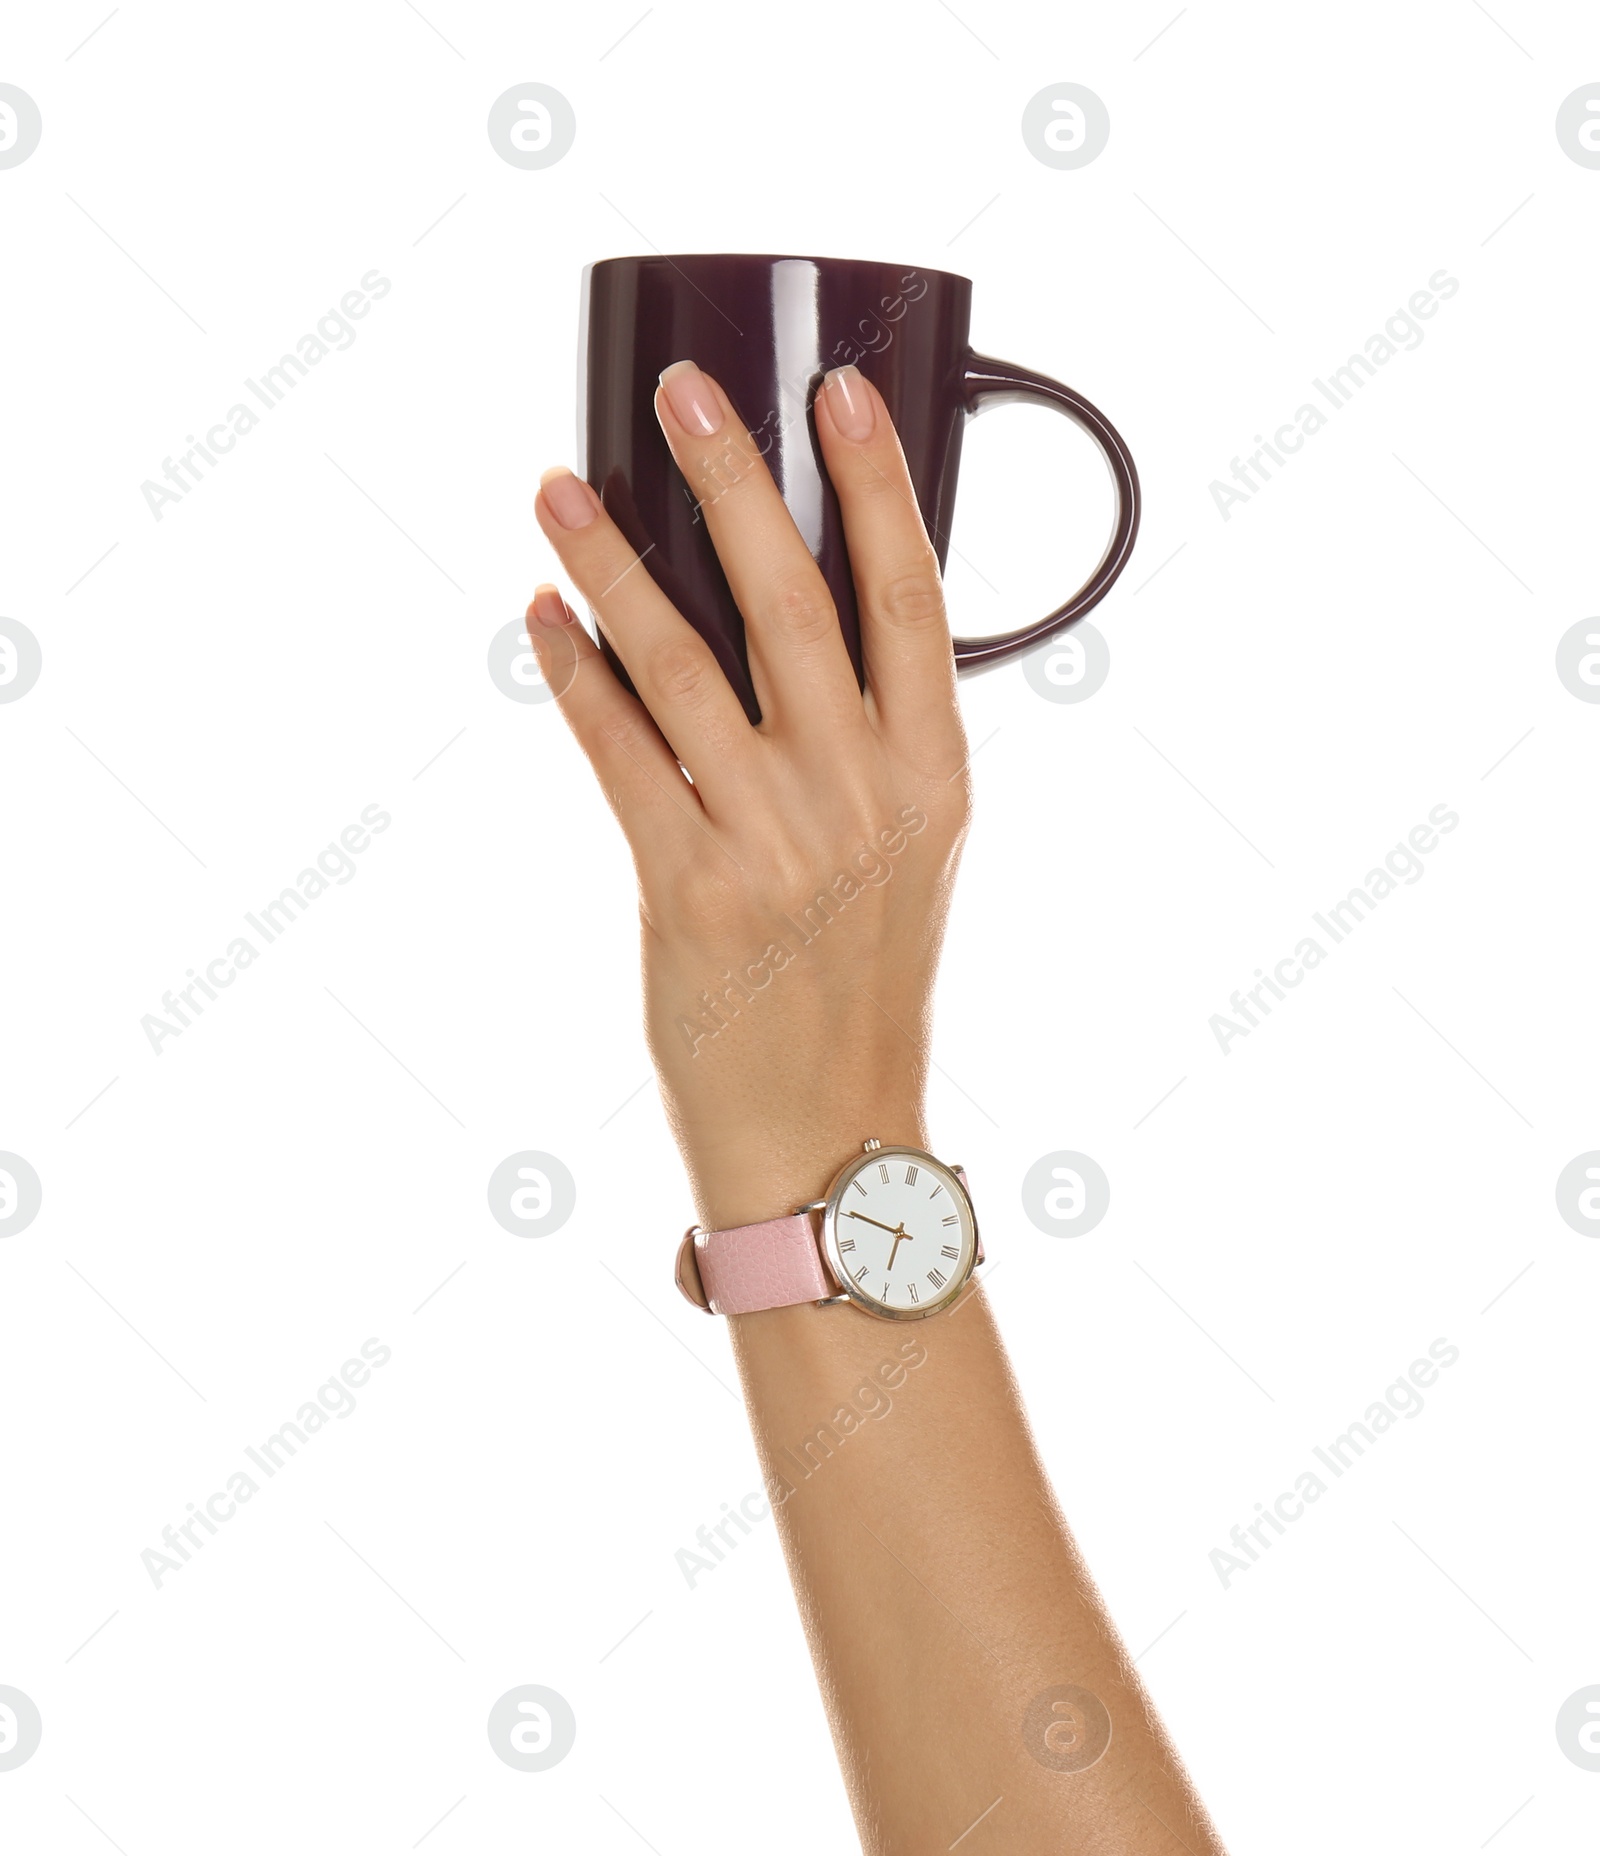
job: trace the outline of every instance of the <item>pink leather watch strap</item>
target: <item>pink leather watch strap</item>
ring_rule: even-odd
[[[691,1229],[679,1249],[677,1284],[687,1298],[714,1314],[733,1315],[822,1300],[839,1293],[839,1286],[820,1255],[814,1214],[806,1212],[715,1232]]]

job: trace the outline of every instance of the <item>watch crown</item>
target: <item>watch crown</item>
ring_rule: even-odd
[[[877,1150],[881,1147],[882,1143],[876,1138],[870,1138],[863,1142],[863,1152],[871,1152]]]

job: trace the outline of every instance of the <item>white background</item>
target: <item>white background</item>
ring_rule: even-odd
[[[1600,1674],[1594,1591],[1594,1243],[1556,1213],[1557,1173],[1600,1141],[1594,1074],[1594,782],[1600,714],[1557,680],[1556,641],[1594,611],[1596,172],[1567,159],[1553,133],[1560,100],[1600,75],[1600,30],[1577,5],[1119,6],[1047,17],[1012,5],[548,7],[364,0],[334,7],[143,6],[75,6],[15,12],[0,72],[39,103],[44,139],[0,184],[6,393],[0,607],[42,642],[39,685],[0,713],[5,942],[0,1143],[38,1169],[44,1209],[0,1248],[0,1677],[41,1709],[41,1750],[0,1779],[0,1838],[25,1852],[262,1850],[850,1848],[852,1828],[770,1521],[690,1590],[673,1554],[758,1483],[723,1333],[673,1292],[670,1251],[691,1213],[639,1034],[631,872],[554,706],[509,702],[486,674],[487,643],[556,568],[529,510],[538,470],[573,455],[578,272],[588,259],[652,249],[818,252],[960,269],[974,278],[977,345],[1071,381],[1117,421],[1139,460],[1148,505],[1135,561],[1095,619],[1112,652],[1107,684],[1080,705],[1042,701],[1015,665],[964,685],[980,803],[941,983],[934,1139],[975,1181],[1000,1313],[1058,1490],[1118,1622],[1232,1850],[1554,1852],[1593,1838],[1600,1779],[1561,1755],[1555,1711]],[[960,630],[998,630],[1046,608],[1100,544],[1105,474],[1065,422],[1005,408],[969,433],[949,592]],[[139,1023],[371,803],[394,819],[337,886],[158,1057]],[[1442,1335],[1461,1357],[1406,1420],[1226,1590],[1207,1558]],[[373,267],[394,287],[288,400],[158,523],[139,490]],[[1440,803],[1461,821],[1399,892],[1225,1057],[1207,1023]],[[373,1335],[394,1357],[336,1421],[158,1591],[139,1560]],[[1460,291],[1273,482],[1223,520],[1208,490],[1442,267]],[[578,1181],[577,1213],[548,1238],[512,1238],[487,1213],[489,1172],[524,1147],[559,1155]],[[544,1774],[513,1772],[488,1745],[489,1705],[523,1682],[556,1688],[577,1711],[576,1750]],[[1112,1209],[1086,1236],[1047,1237],[1023,1216],[1020,1180],[1042,1153],[1072,1148],[1105,1167]],[[578,115],[573,152],[543,172],[504,163],[484,132],[493,99],[524,80],[559,88]],[[1018,128],[1028,98],[1066,80],[1106,99],[1110,146],[1080,171],[1043,166]],[[1007,1849],[1000,1812],[964,1848]]]

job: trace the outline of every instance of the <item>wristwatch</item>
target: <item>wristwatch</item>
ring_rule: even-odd
[[[715,1232],[692,1225],[679,1246],[676,1274],[678,1288],[694,1305],[711,1314],[744,1314],[803,1303],[852,1304],[874,1317],[892,1320],[923,1319],[951,1307],[985,1258],[964,1172],[918,1149],[868,1139],[833,1179],[826,1195],[787,1216]]]

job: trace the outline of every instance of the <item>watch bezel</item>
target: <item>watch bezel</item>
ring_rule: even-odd
[[[910,1146],[879,1145],[853,1155],[839,1168],[823,1200],[816,1202],[821,1214],[821,1238],[824,1258],[840,1289],[840,1297],[874,1318],[893,1321],[923,1320],[946,1311],[958,1300],[967,1287],[983,1254],[979,1225],[971,1196],[956,1169],[927,1151]],[[861,1167],[898,1156],[938,1171],[952,1193],[959,1195],[958,1208],[964,1205],[971,1230],[971,1249],[965,1267],[960,1267],[931,1303],[903,1309],[886,1306],[874,1298],[863,1295],[846,1269],[839,1246],[839,1218],[843,1194]]]

